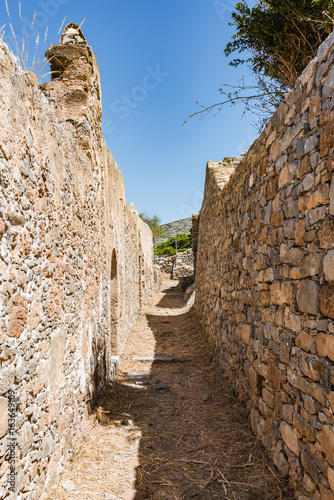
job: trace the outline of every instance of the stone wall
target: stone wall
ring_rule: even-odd
[[[225,374],[229,378],[250,411],[252,427],[272,456],[278,468],[289,477],[299,499],[334,500],[334,390],[334,177],[334,34],[319,48],[316,60],[312,61],[272,118],[262,134],[237,166],[233,160],[207,166],[205,193],[200,217],[195,306]]]
[[[194,272],[194,257],[192,249],[187,250],[182,252],[178,252],[177,256],[176,265],[175,264],[175,255],[166,257],[162,256],[155,256],[154,259],[155,263],[159,266],[162,272],[171,273],[173,270],[173,278],[177,278],[187,276],[193,276]]]
[[[72,439],[84,418],[98,388],[113,377],[119,354],[138,311],[154,290],[152,231],[140,219],[134,206],[126,204],[123,178],[101,134],[101,94],[99,73],[94,55],[77,25],[71,24],[66,29],[59,45],[51,48],[47,53],[53,72],[53,80],[39,88],[34,75],[23,72],[5,45],[0,41],[0,350],[0,498],[10,496],[9,486],[13,485],[15,492],[10,498],[41,499],[45,489],[60,471],[70,452]]]

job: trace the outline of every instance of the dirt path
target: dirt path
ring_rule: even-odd
[[[214,500],[291,500],[293,496],[249,428],[246,412],[234,396],[215,363],[211,361],[210,352],[193,312],[184,306],[183,297],[176,287],[177,281],[166,280],[162,289],[145,308],[132,330],[128,340],[117,377],[99,400],[97,414],[90,418],[82,435],[76,444],[76,451],[60,482],[49,494],[48,499],[72,500],[76,499],[135,500],[149,499],[158,500]]]

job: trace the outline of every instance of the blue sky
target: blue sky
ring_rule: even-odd
[[[50,29],[46,45],[58,42],[57,33],[65,16],[67,22],[80,22],[86,18],[82,28],[88,42],[93,48],[101,71],[103,110],[103,126],[105,138],[125,178],[127,201],[135,204],[139,212],[160,216],[163,223],[187,217],[199,211],[204,187],[205,168],[207,160],[220,161],[224,156],[237,155],[250,146],[257,136],[253,123],[254,115],[242,116],[243,108],[226,106],[214,117],[212,113],[201,122],[196,116],[182,126],[183,121],[198,108],[195,103],[210,105],[220,101],[221,97],[218,91],[221,83],[237,84],[243,75],[250,81],[251,77],[246,67],[236,69],[230,66],[223,50],[234,31],[228,24],[235,0],[95,0],[22,0],[22,17],[31,20],[36,9],[36,23],[43,39],[46,26]],[[20,32],[17,0],[8,0],[15,31]],[[0,26],[8,22],[4,2],[0,6]]]

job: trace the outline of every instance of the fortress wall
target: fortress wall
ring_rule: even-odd
[[[297,82],[295,89],[287,95],[259,138],[244,157],[207,165],[204,201],[201,211],[197,259],[195,307],[225,375],[234,386],[240,398],[247,403],[253,429],[272,456],[278,468],[289,477],[299,499],[334,499],[334,286],[334,33],[319,48],[317,58],[310,63]]]

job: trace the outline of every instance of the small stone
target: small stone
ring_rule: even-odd
[[[72,481],[66,481],[62,483],[62,488],[69,493],[76,491],[76,487]]]
[[[283,421],[282,421],[280,425],[280,430],[284,441],[288,447],[294,454],[298,455],[299,451],[299,448],[298,439],[293,429],[290,425]]]
[[[43,440],[42,447],[42,453],[43,457],[45,457],[50,456],[53,449],[54,443],[54,441],[50,433],[48,433]]]
[[[318,471],[317,467],[313,461],[307,454],[303,449],[301,452],[301,463],[303,467],[307,472],[310,476],[315,484],[317,485],[319,484],[319,480]]]
[[[314,380],[319,381],[321,380],[321,376],[322,366],[318,357],[318,356],[307,354],[300,350],[299,360],[300,368],[303,374],[307,377]]]
[[[333,215],[334,215],[334,176],[333,176],[331,181],[330,192],[330,214]]]
[[[321,449],[325,454],[328,462],[330,465],[334,466],[334,431],[332,427],[333,426],[324,425],[321,432],[320,433],[318,438]]]
[[[320,248],[326,249],[330,249],[334,247],[334,222],[330,221],[326,221],[321,227],[318,234],[319,238],[320,246]]]
[[[334,493],[330,490],[329,489],[324,487],[325,486],[320,485],[320,488],[321,500],[334,500]]]
[[[32,446],[33,444],[33,433],[31,425],[29,422],[25,422],[23,426],[22,425],[21,436],[21,444],[22,456],[24,457]]]
[[[334,492],[334,469],[330,467],[329,467],[327,471],[328,473],[328,481],[331,488]]]
[[[125,426],[129,426],[133,424],[133,420],[131,419],[123,419],[121,423],[121,425]]]
[[[334,250],[330,250],[325,257],[323,263],[325,277],[326,281],[334,281]]]
[[[334,335],[320,334],[318,334],[316,338],[316,344],[319,355],[323,357],[327,357],[332,361],[334,361]]]
[[[332,282],[322,286],[319,293],[320,310],[324,315],[334,319],[334,283]]]
[[[323,256],[323,255],[319,253],[317,254],[311,254],[304,258],[303,263],[301,267],[301,274],[303,278],[310,276],[314,276],[318,275],[321,271]]]
[[[212,399],[214,397],[210,394],[203,394],[205,395],[201,396],[200,400],[201,398],[201,402],[202,401],[206,402]]]
[[[315,491],[316,487],[312,480],[308,474],[304,474],[303,481],[303,485],[306,491],[310,493],[311,493]]]
[[[301,332],[296,339],[295,342],[297,346],[308,352],[311,352],[314,345],[314,340],[312,336],[304,332]]]
[[[117,497],[115,495],[105,492],[105,500],[117,500]]]
[[[140,371],[136,371],[131,373],[126,374],[126,377],[132,380],[144,380],[150,377],[150,372]]]
[[[328,74],[325,81],[323,85],[322,92],[322,97],[325,98],[334,97],[334,68],[332,68]]]
[[[9,213],[8,216],[9,221],[12,225],[17,226],[22,226],[26,223],[26,219],[22,216],[18,214],[13,213]]]
[[[163,390],[170,390],[170,386],[167,384],[163,382],[160,382],[151,387],[151,391],[153,392]]]
[[[12,312],[9,317],[9,336],[12,337],[19,338],[21,334],[25,328],[28,315],[28,303],[26,299],[19,293],[13,297],[12,302]]]
[[[315,315],[319,315],[319,291],[320,287],[318,283],[312,280],[302,280],[299,284],[297,290],[297,302],[299,311]]]

